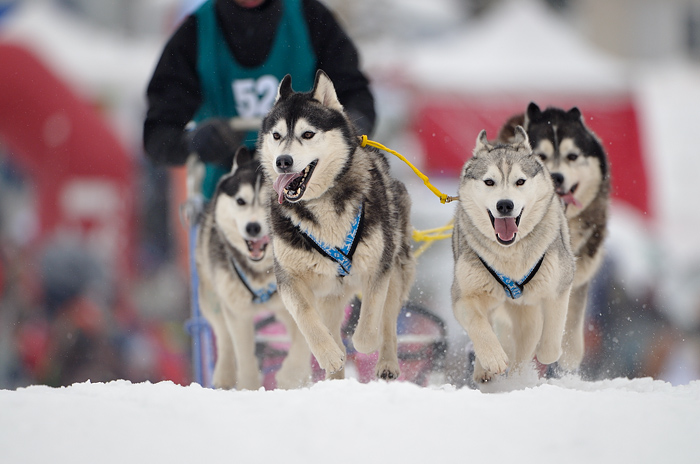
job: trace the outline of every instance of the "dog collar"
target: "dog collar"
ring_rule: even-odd
[[[317,238],[307,231],[301,229],[300,225],[297,226],[300,232],[309,239],[317,250],[328,258],[338,263],[338,276],[343,277],[349,274],[352,266],[352,259],[361,235],[364,222],[364,215],[363,204],[360,204],[357,214],[352,223],[350,230],[342,247],[336,247],[329,245]]]
[[[256,304],[262,304],[268,302],[277,290],[276,282],[272,282],[265,288],[257,289],[257,290],[252,287],[250,281],[242,271],[233,257],[231,256],[230,261],[236,273],[253,297],[252,301]]]
[[[488,265],[484,259],[477,255],[482,263],[491,274],[503,287],[506,293],[506,296],[512,299],[516,299],[522,296],[522,294],[524,287],[535,275],[538,271],[544,259],[545,255],[543,255],[535,265],[530,269],[526,275],[519,280],[516,281],[505,275],[495,270]]]

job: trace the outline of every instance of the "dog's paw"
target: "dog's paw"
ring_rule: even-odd
[[[573,350],[570,348],[563,351],[558,361],[561,368],[567,371],[576,371],[579,367],[583,359],[583,349],[577,350]],[[539,354],[538,357],[539,360]]]
[[[275,376],[277,388],[287,390],[300,388],[308,385],[311,381],[311,373],[304,372],[303,370],[298,370],[286,369],[284,365],[277,373]]]
[[[345,353],[334,343],[332,346],[322,351],[315,356],[320,367],[325,370],[327,375],[333,374],[344,368],[345,362]]]
[[[380,345],[380,339],[379,332],[377,328],[373,330],[368,328],[362,330],[358,327],[352,339],[353,345],[356,350],[361,353],[368,354],[378,350]]]
[[[557,344],[542,344],[538,349],[536,353],[537,360],[541,363],[547,365],[551,364],[558,361],[562,354],[562,350],[561,345]]]
[[[375,370],[375,374],[378,379],[387,380],[397,380],[400,374],[400,370],[398,362],[381,361],[376,364]]]
[[[477,358],[485,372],[491,376],[493,376],[505,373],[508,367],[508,357],[502,347],[500,345],[483,350],[481,354],[477,354]]]

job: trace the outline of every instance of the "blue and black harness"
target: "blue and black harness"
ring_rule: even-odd
[[[477,255],[484,266],[491,274],[503,287],[508,298],[515,299],[521,297],[526,284],[532,280],[532,279],[538,271],[544,259],[545,255],[543,255],[535,265],[528,271],[526,275],[519,280],[514,280],[507,276],[495,270],[488,265],[484,259]]]
[[[338,276],[342,277],[346,276],[350,273],[352,265],[352,258],[362,235],[362,231],[364,226],[364,211],[363,204],[361,204],[353,221],[349,232],[342,247],[335,247],[326,243],[319,239],[309,232],[301,229],[300,225],[296,226],[299,232],[308,239],[311,245],[324,256],[338,263]]]
[[[253,288],[249,279],[241,269],[233,257],[231,257],[230,261],[236,273],[242,282],[251,294],[253,298],[252,301],[256,304],[262,304],[267,302],[276,293],[277,289],[276,281],[271,282],[267,287],[256,289]]]

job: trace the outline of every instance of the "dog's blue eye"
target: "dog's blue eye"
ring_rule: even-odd
[[[247,203],[246,202],[245,200],[241,198],[237,198],[237,200],[236,201],[238,205],[243,206]]]
[[[524,179],[519,179],[516,181],[516,185],[518,186],[520,186],[524,185],[524,184],[526,180]]]
[[[279,133],[275,132],[272,135],[274,140],[280,140],[281,136]]]
[[[485,185],[490,186],[494,186],[495,184],[495,182],[491,179],[487,179],[484,181]]]
[[[567,155],[567,159],[571,161],[574,161],[578,158],[578,154],[574,153],[571,153]]]
[[[302,138],[307,139],[307,140],[313,138],[315,134],[315,133],[310,131],[306,131],[302,134]]]

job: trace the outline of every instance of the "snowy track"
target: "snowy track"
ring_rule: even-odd
[[[217,391],[194,386],[184,387],[167,382],[134,384],[124,381],[101,384],[83,383],[60,389],[38,386],[12,391],[0,391],[0,463],[287,463],[441,463],[493,461],[522,464],[555,462],[578,463],[700,463],[700,380],[681,387],[647,379],[589,382],[568,378],[525,388],[493,394],[447,386],[423,388],[407,383],[383,383],[361,384],[354,380],[323,382],[299,391]]]

